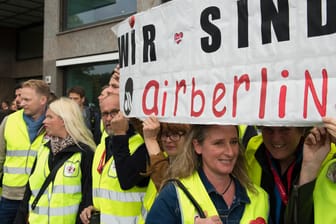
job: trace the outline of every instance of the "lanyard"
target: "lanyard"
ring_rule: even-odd
[[[291,164],[287,172],[287,182],[288,188],[286,192],[286,190],[279,176],[277,171],[272,163],[271,158],[269,152],[266,152],[266,153],[271,170],[273,175],[276,186],[279,191],[282,202],[286,205],[288,204],[288,196],[287,191],[289,193],[291,185],[291,181],[292,175],[294,169],[295,163],[295,161]]]
[[[98,164],[97,170],[99,174],[101,174],[105,165],[106,151],[106,149],[105,149],[100,159],[99,166]]]

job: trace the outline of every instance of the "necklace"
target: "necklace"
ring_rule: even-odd
[[[229,183],[225,189],[221,194],[224,195],[229,189],[232,183],[232,178],[230,178],[230,182]]]

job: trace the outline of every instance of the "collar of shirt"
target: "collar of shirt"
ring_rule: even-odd
[[[239,203],[246,203],[244,204],[250,203],[250,200],[245,189],[244,188],[237,179],[231,176],[233,179],[236,189],[235,194],[235,198],[234,200]],[[217,193],[216,189],[214,187],[209,181],[206,176],[203,170],[203,169],[200,168],[198,171],[200,178],[208,193],[209,194],[213,192]]]

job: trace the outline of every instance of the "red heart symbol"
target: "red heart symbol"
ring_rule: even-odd
[[[128,19],[130,20],[128,21],[131,28],[133,28],[135,24],[135,18],[136,17],[132,16]]]
[[[264,218],[260,217],[259,217],[254,220],[252,220],[248,223],[251,224],[266,224],[266,222]]]
[[[178,44],[182,41],[183,36],[183,32],[179,32],[181,33],[175,33],[174,38],[175,42]]]

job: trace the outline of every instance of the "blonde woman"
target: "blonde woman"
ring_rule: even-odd
[[[186,188],[198,204],[202,213],[205,213],[205,217],[200,217],[200,212],[183,191],[180,186],[176,186],[176,181],[167,183],[157,197],[146,219],[146,224],[156,223],[159,219],[161,224],[198,223],[254,223],[254,221],[260,223],[265,223],[268,218],[268,209],[269,207],[267,194],[260,188],[252,184],[248,178],[246,173],[243,151],[239,144],[238,130],[237,126],[229,125],[193,125],[187,136],[181,152],[172,162],[168,169],[169,178],[178,179]]]
[[[47,136],[45,146],[39,150],[33,171],[29,179],[24,200],[20,210],[17,216],[16,223],[21,223],[28,218],[29,224],[46,223],[55,223],[59,224],[76,223],[80,223],[79,212],[88,205],[92,187],[91,167],[95,146],[91,133],[86,126],[82,114],[78,105],[72,100],[65,98],[61,98],[54,101],[50,104],[46,113],[46,117],[43,123],[45,127]],[[52,173],[55,168],[55,175],[46,186],[45,190],[39,194],[39,192],[50,173]]]

